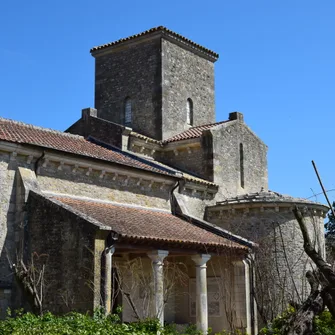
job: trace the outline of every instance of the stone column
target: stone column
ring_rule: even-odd
[[[154,295],[153,308],[154,316],[159,319],[161,325],[165,324],[164,323],[164,284],[163,263],[163,259],[167,256],[169,252],[165,250],[159,250],[148,253],[148,255],[152,261],[153,266],[154,282]]]
[[[251,292],[250,279],[251,281],[250,274],[250,268],[249,263],[247,260],[243,260],[244,268],[245,289],[246,317],[246,333],[251,334],[252,325],[251,324],[251,309],[252,305],[251,300]]]
[[[252,290],[251,282],[252,278],[251,267],[247,257],[246,259],[234,262],[233,261],[234,271],[234,287],[236,320],[236,324],[243,326],[248,334],[253,334],[257,326],[254,315],[255,309],[254,301],[251,290]]]
[[[111,309],[112,287],[112,256],[115,252],[115,248],[116,247],[112,246],[105,249],[105,277],[104,300],[104,307],[106,315],[111,313]]]
[[[208,326],[208,312],[207,289],[207,275],[206,271],[207,267],[206,264],[208,260],[209,260],[211,256],[207,254],[197,255],[192,257],[192,259],[196,265],[196,319],[197,329],[201,331],[203,334],[207,334]]]
[[[255,254],[251,253],[245,258],[244,262],[246,265],[246,269],[249,273],[249,277],[250,281],[249,281],[250,303],[250,329],[249,333],[252,334],[258,334],[258,323],[257,312],[258,314],[257,303],[255,297],[255,278],[254,263],[255,265],[254,259],[254,255]]]

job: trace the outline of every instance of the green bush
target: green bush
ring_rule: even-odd
[[[193,324],[185,328],[182,332],[178,331],[176,325],[168,325],[162,328],[157,320],[153,319],[149,319],[138,322],[128,323],[122,323],[118,314],[105,315],[102,310],[96,310],[92,316],[88,314],[82,314],[74,312],[61,316],[56,316],[51,313],[46,313],[42,316],[37,316],[31,313],[25,313],[21,310],[12,314],[8,310],[8,317],[4,320],[0,322],[0,335],[156,335],[158,331],[163,335],[202,335]],[[243,335],[239,332],[232,333],[224,331],[213,334],[209,329],[209,333],[213,335]]]
[[[105,316],[101,311],[97,310],[93,316],[86,314],[82,314],[74,312],[61,316],[56,316],[50,313],[46,313],[42,316],[37,316],[31,313],[25,313],[19,312],[13,317],[9,314],[5,321],[0,321],[0,335],[78,335],[148,335],[156,335],[160,327],[157,320],[146,320],[141,322],[128,324],[121,323],[118,315],[111,315]]]
[[[259,335],[283,335],[282,332],[283,327],[287,324],[289,319],[294,312],[295,314],[295,310],[293,306],[289,306],[287,310],[280,315],[278,316],[270,323],[265,327],[260,330]]]
[[[290,306],[285,312],[277,317],[270,323],[260,331],[259,335],[286,335],[282,331],[283,327],[288,324],[289,319],[296,310]],[[325,310],[318,316],[314,319],[315,325],[315,335],[335,335],[335,321],[332,317],[331,313],[329,311]]]
[[[315,319],[316,331],[317,329],[316,335],[335,335],[335,321],[332,317],[331,313],[329,311],[325,311],[317,317]]]
[[[51,313],[46,313],[42,316],[37,316],[31,313],[23,313],[23,311],[16,311],[12,314],[8,310],[8,317],[4,320],[0,322],[0,335],[156,335],[159,330],[161,335],[202,335],[196,329],[195,325],[189,325],[182,333],[178,332],[175,325],[168,325],[162,328],[157,320],[153,319],[149,319],[138,322],[128,323],[122,323],[118,314],[114,314],[105,316],[102,310],[96,310],[92,316],[88,314],[83,314],[74,312],[61,316],[56,316]]]
[[[218,333],[213,334],[216,335],[249,335],[239,330],[232,331],[232,332],[224,330]]]

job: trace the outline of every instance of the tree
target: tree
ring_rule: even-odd
[[[329,221],[325,224],[326,234],[326,238],[335,239],[335,218],[332,211],[328,214],[328,217]],[[335,210],[335,203],[334,201],[332,205]]]
[[[113,265],[117,275],[116,274],[117,287],[132,311],[132,314],[135,320],[142,320],[153,316],[152,314],[153,286],[153,272],[151,269],[152,266],[147,258],[136,257],[136,258],[125,260],[116,260]],[[175,287],[187,287],[189,278],[187,267],[184,263],[178,262],[170,262],[164,259],[164,307],[168,302],[169,300],[175,292]]]
[[[332,268],[331,265],[324,260],[319,252],[314,248],[307,230],[305,219],[300,208],[295,207],[293,211],[301,230],[304,241],[304,250],[316,266],[316,270],[312,271],[307,271],[306,276],[311,288],[309,297],[300,305],[296,306],[297,310],[289,319],[287,323],[283,325],[282,333],[286,335],[306,335],[315,334],[314,323],[315,317],[323,312],[326,306],[335,320],[335,273]]]
[[[327,261],[331,264],[333,265],[333,269],[335,269],[335,217],[333,213],[333,211],[331,211],[328,215],[328,222],[325,223],[325,227],[326,233],[325,232],[326,243],[326,247]],[[335,210],[335,202],[333,202],[333,207]]]
[[[18,255],[16,264],[10,261],[9,256],[8,257],[10,268],[12,269],[19,284],[23,290],[28,295],[28,299],[31,300],[33,309],[37,314],[42,315],[43,311],[44,293],[46,285],[44,274],[46,265],[49,255],[45,254],[40,254],[39,256],[36,252],[32,253],[30,262],[26,265],[21,257]]]

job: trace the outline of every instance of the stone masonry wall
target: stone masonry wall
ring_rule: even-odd
[[[122,133],[125,127],[117,124],[95,117],[89,115],[85,115],[65,131],[70,133],[83,136],[86,138],[90,136],[100,141],[118,148],[122,148]]]
[[[206,178],[205,172],[206,168],[203,163],[204,161],[204,151],[202,147],[192,147],[190,152],[187,148],[177,150],[176,152],[172,151],[173,150],[165,151],[155,152],[155,159],[165,164],[169,165],[182,171],[191,173],[201,178]]]
[[[259,248],[256,253],[256,267],[257,265],[258,284],[263,284],[258,289],[259,298],[266,293],[263,297],[264,301],[259,301],[263,307],[267,307],[269,312],[281,312],[283,307],[285,310],[287,301],[291,299],[295,301],[299,302],[299,298],[304,299],[309,293],[308,285],[306,285],[305,274],[307,270],[311,268],[310,260],[303,250],[303,238],[298,224],[290,208],[281,208],[277,211],[273,208],[265,208],[261,211],[256,208],[250,208],[247,212],[243,209],[236,209],[234,213],[227,210],[223,210],[221,215],[216,215],[220,212],[207,213],[206,218],[208,221],[226,229],[238,235],[259,243]],[[323,218],[315,214],[311,211],[306,213],[309,234],[314,242],[317,249],[324,252]],[[268,297],[268,292],[271,292],[272,297]],[[260,274],[263,280],[259,280]],[[266,292],[262,289],[266,288]]]
[[[109,144],[118,148],[122,148],[122,132],[124,128],[123,126],[102,120],[96,117],[88,116],[86,121],[88,133],[86,134],[107,144]]]
[[[73,134],[85,136],[82,134],[84,134],[85,128],[85,124],[82,118],[81,118],[74,123],[67,129],[64,131]]]
[[[130,178],[126,183],[127,172],[113,180],[114,174],[106,173],[101,179],[101,171],[92,170],[88,176],[88,170],[74,165],[61,164],[51,161],[47,163],[43,160],[39,162],[36,176],[37,184],[42,192],[50,192],[85,197],[149,207],[156,207],[170,210],[169,195],[170,186],[159,184],[153,181],[151,187],[149,187],[150,180],[144,180],[139,183],[139,179]],[[16,308],[22,306],[21,291],[14,285],[12,271],[9,267],[7,256],[14,262],[19,248],[18,242],[22,242],[22,228],[25,224],[24,214],[25,202],[25,195],[21,179],[18,171],[19,167],[27,168],[27,172],[36,170],[36,158],[42,156],[42,150],[39,154],[34,152],[35,158],[30,159],[28,156],[14,155],[7,152],[0,152],[0,273],[0,319],[5,317],[7,307]],[[24,254],[24,261],[30,252]]]
[[[44,309],[49,310],[55,313],[64,313],[73,310],[84,312],[88,310],[92,311],[94,304],[94,292],[93,287],[94,279],[94,241],[96,233],[96,228],[85,220],[55,204],[49,200],[39,195],[30,193],[28,200],[28,228],[30,236],[29,241],[30,254],[39,255],[34,258],[35,265],[38,269],[45,260],[45,284]]]
[[[162,139],[166,139],[189,128],[186,118],[186,111],[187,99],[190,98],[193,103],[193,126],[215,122],[214,80],[214,63],[199,56],[169,41],[162,39],[162,84],[163,98],[162,117]]]
[[[131,127],[136,131],[153,138],[157,139],[161,139],[161,72],[160,39],[156,39],[140,44],[133,44],[118,48],[112,52],[105,55],[96,56],[95,73],[95,108],[98,109],[98,117],[120,124],[124,124],[124,104],[127,97],[131,98],[132,106],[132,123]]]
[[[20,252],[22,246],[18,244],[21,241],[24,224],[22,211],[24,206],[24,192],[22,182],[18,172],[19,167],[33,169],[33,163],[26,161],[28,157],[0,151],[0,297],[0,319],[5,318],[7,307],[15,308],[20,306],[20,291],[14,285],[13,271],[9,268],[9,260],[14,263],[16,262],[16,255]]]
[[[212,135],[213,165],[213,181],[220,186],[219,192],[222,196],[217,196],[217,201],[229,197],[252,192],[259,192],[262,188],[266,191],[268,187],[267,162],[267,147],[260,139],[255,136],[243,122],[236,121],[223,124],[213,128],[210,131]],[[242,187],[241,182],[240,144],[243,144],[243,159],[244,181],[244,187]]]
[[[143,181],[141,185],[137,185],[138,180],[130,178],[126,185],[125,181],[127,176],[119,176],[115,181],[113,174],[106,174],[102,179],[100,176],[101,172],[93,170],[88,177],[86,174],[88,169],[79,168],[73,173],[73,166],[64,164],[62,170],[58,170],[59,164],[51,162],[45,167],[41,167],[38,174],[37,179],[42,191],[67,194],[71,195],[91,198],[122,203],[133,204],[148,207],[156,207],[164,209],[169,209],[169,193],[160,189],[160,185],[153,183],[151,189],[148,188],[149,181]]]
[[[9,153],[0,152],[0,319],[6,316],[6,308],[9,306],[11,297],[10,291],[13,279],[7,258],[7,252],[10,254],[15,251],[15,232],[14,228],[15,220],[15,204],[16,192],[14,180],[15,180],[15,168],[16,164],[15,160],[11,161]]]
[[[197,125],[215,122],[214,99],[214,63],[164,39],[154,38],[140,43],[116,47],[106,54],[96,55],[95,76],[95,107],[98,111],[98,116],[116,123],[124,124],[124,112],[125,98],[130,97],[132,104],[132,123],[131,127],[135,131],[158,140],[164,139],[188,129],[186,118],[186,102],[189,97],[193,103],[193,125]]]

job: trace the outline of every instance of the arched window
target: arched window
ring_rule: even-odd
[[[130,127],[132,123],[132,109],[131,100],[128,96],[125,100],[124,109],[124,122],[125,126],[129,126]]]
[[[187,124],[192,126],[193,124],[193,103],[191,99],[189,98],[188,97],[186,104],[186,110],[187,116],[186,114]]]

